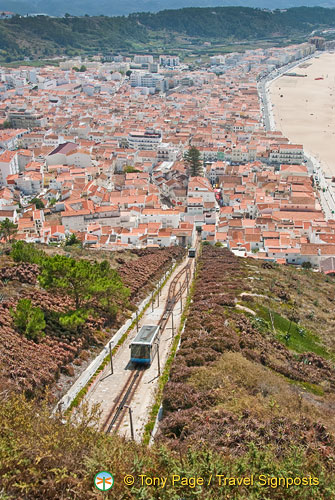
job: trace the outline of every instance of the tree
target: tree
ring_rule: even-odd
[[[46,258],[46,254],[43,251],[36,248],[36,245],[22,241],[17,241],[12,244],[11,256],[15,262],[27,262],[35,264],[41,265],[43,260]]]
[[[88,311],[77,310],[75,311],[71,311],[62,316],[60,316],[59,321],[62,326],[71,330],[75,330],[76,333],[85,322],[88,317]]]
[[[201,175],[202,171],[202,163],[200,155],[200,152],[196,147],[192,146],[184,156],[184,160],[187,166],[189,174],[191,177]]]
[[[20,299],[17,304],[15,312],[11,307],[10,312],[15,326],[19,332],[25,335],[28,339],[32,340],[37,341],[44,336],[44,331],[46,324],[43,311],[38,307],[33,307],[30,299]]]
[[[65,242],[65,246],[80,245],[81,245],[81,242],[73,232],[71,235],[67,236]]]
[[[302,268],[307,269],[311,269],[312,267],[311,263],[307,261],[308,262],[305,262],[302,264]]]
[[[6,218],[0,224],[0,235],[5,238],[5,242],[10,241],[12,235],[16,232],[17,232],[17,225],[13,223],[10,219]]]
[[[126,304],[131,291],[124,286],[116,270],[110,269],[108,262],[104,261],[102,265],[107,264],[106,268],[106,277],[102,276],[96,283],[94,287],[94,294],[104,312],[108,315],[110,320],[114,319],[121,305]]]
[[[133,73],[132,72],[131,70],[127,70],[126,72],[126,76],[129,77],[131,77],[129,76]]]
[[[76,310],[89,311],[93,306],[94,302],[101,306],[109,313],[114,314],[120,303],[125,301],[130,292],[123,284],[121,279],[117,271],[111,269],[107,261],[92,264],[91,262],[85,259],[76,260],[62,255],[55,255],[46,259],[43,263],[43,268],[41,273],[38,278],[39,282],[44,288],[54,290],[61,289],[74,298]]]
[[[6,119],[0,127],[0,129],[7,129],[11,128],[11,123],[8,121]]]
[[[123,169],[124,173],[137,173],[141,171],[132,166],[128,165],[126,167],[125,165]]]
[[[35,197],[31,199],[29,203],[34,204],[35,204],[37,210],[38,209],[44,209],[45,207],[44,203],[43,202],[43,201],[36,197]]]

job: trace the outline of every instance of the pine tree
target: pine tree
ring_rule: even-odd
[[[6,218],[0,224],[0,238],[3,237],[5,238],[5,241],[10,241],[12,235],[16,232],[17,232],[17,225],[13,223],[10,219]]]
[[[197,176],[202,174],[202,161],[200,156],[200,152],[196,147],[192,146],[184,156],[184,160],[187,166],[189,174],[192,177]]]

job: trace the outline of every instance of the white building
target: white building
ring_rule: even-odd
[[[151,64],[155,61],[154,60],[152,55],[135,55],[134,58],[134,63],[137,64]]]
[[[4,151],[0,156],[0,184],[7,184],[7,179],[8,175],[19,174],[18,154],[14,151]]]
[[[166,67],[175,67],[180,65],[180,60],[178,56],[164,55],[160,55],[159,58],[159,64]]]
[[[274,163],[293,164],[301,164],[304,159],[304,153],[302,145],[287,144],[279,144],[278,146],[274,146],[271,150],[269,156],[269,160]]]
[[[144,132],[130,132],[128,136],[128,143],[130,148],[137,150],[156,150],[160,145],[162,141],[162,136],[160,132],[156,132],[148,129]]]

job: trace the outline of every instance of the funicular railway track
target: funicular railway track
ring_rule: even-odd
[[[107,416],[102,427],[104,432],[109,433],[118,431],[122,423],[127,409],[133,398],[146,370],[142,367],[132,370],[127,380]],[[160,334],[163,332],[167,325],[170,317],[173,312],[174,307],[181,298],[186,289],[187,289],[191,279],[191,262],[188,258],[188,263],[178,272],[171,282],[169,288],[164,310],[159,320],[158,324],[160,327]]]

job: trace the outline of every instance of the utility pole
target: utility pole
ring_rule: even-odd
[[[182,300],[182,296],[181,283],[180,284],[180,309],[182,313],[183,307]]]
[[[111,374],[113,374],[113,365],[112,352],[111,343],[109,343],[110,360]]]
[[[131,439],[134,440],[134,430],[133,425],[132,410],[130,406],[124,405],[124,408],[128,408],[129,412],[130,425],[131,433]]]
[[[136,328],[138,334],[138,312],[136,309]]]
[[[187,287],[187,294],[189,294],[189,275],[187,271],[186,273]]]
[[[152,302],[152,313],[154,310],[154,293],[152,290],[152,299],[151,304]]]
[[[158,373],[159,377],[161,375],[160,362],[159,344],[157,341],[157,351],[158,367]]]
[[[171,311],[172,319],[172,335],[174,338],[174,318],[173,311]]]

